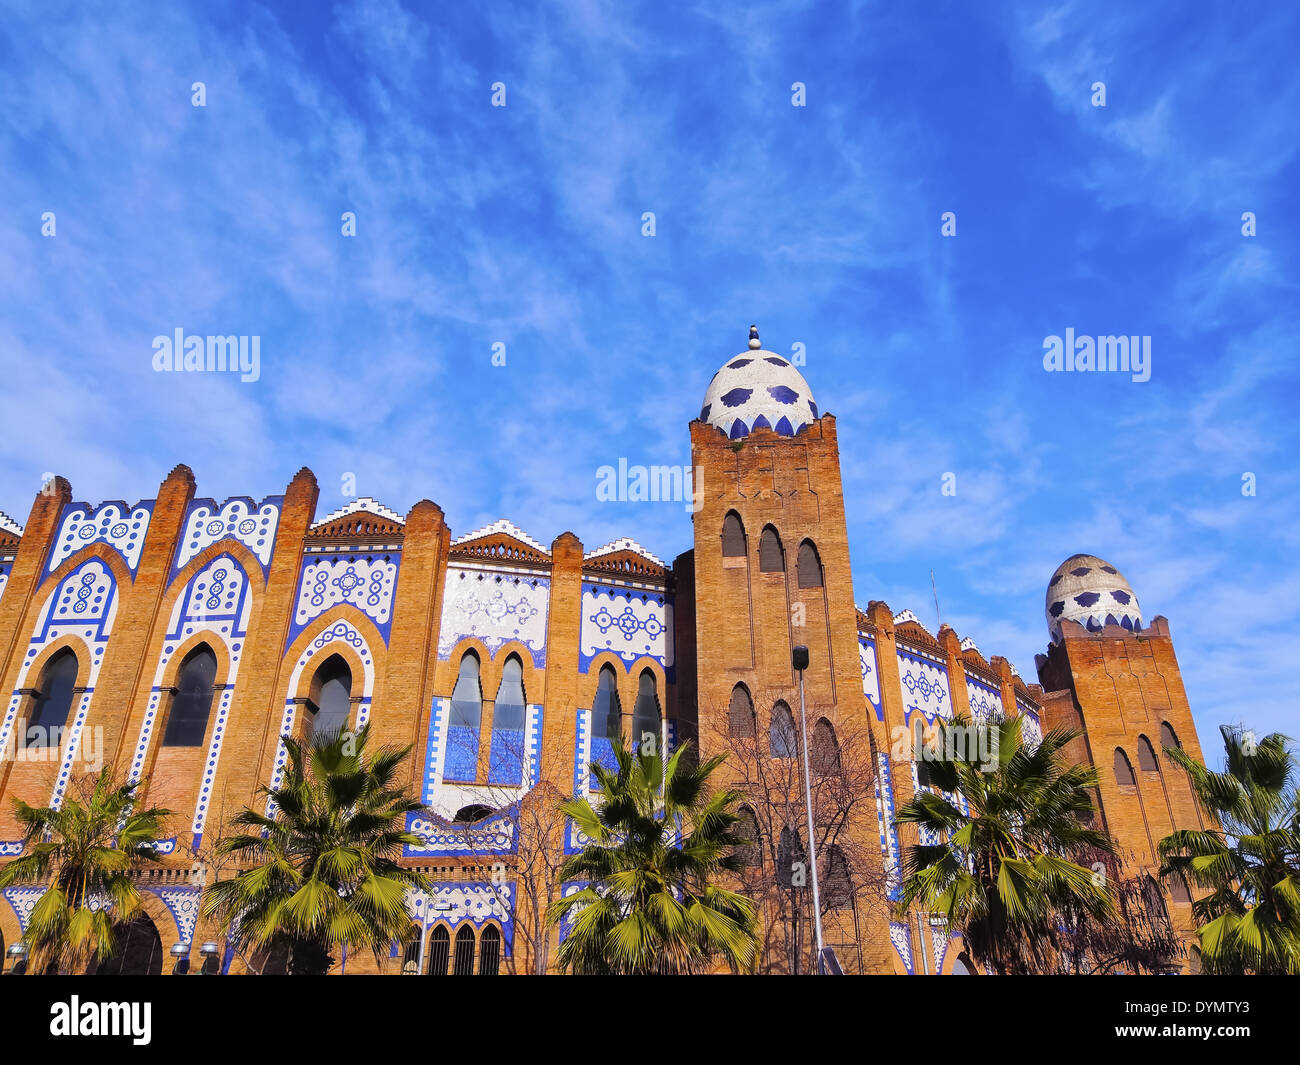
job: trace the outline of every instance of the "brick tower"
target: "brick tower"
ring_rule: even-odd
[[[1047,590],[1046,614],[1051,640],[1047,653],[1036,657],[1047,724],[1083,732],[1072,745],[1076,760],[1096,765],[1099,777],[1101,827],[1112,833],[1127,872],[1155,873],[1159,866],[1158,843],[1174,829],[1206,827],[1185,774],[1165,757],[1164,747],[1182,747],[1197,761],[1204,763],[1166,618],[1158,617],[1144,627],[1137,596],[1117,568],[1092,555],[1074,555],[1058,567]],[[1187,890],[1178,883],[1165,896],[1173,926],[1185,938],[1196,927]]]
[[[851,742],[864,752],[869,746],[835,418],[820,414],[804,378],[786,358],[762,349],[754,327],[747,350],[727,362],[710,383],[699,419],[690,424],[698,510],[694,515],[694,552],[677,560],[678,588],[691,588],[694,619],[678,618],[694,631],[679,632],[678,643],[692,645],[680,657],[697,690],[680,692],[684,708],[694,705],[701,755],[727,754],[730,780],[754,797],[762,859],[784,866],[797,855],[782,852],[781,833],[792,840],[783,851],[801,850],[807,834],[799,771],[799,688],[791,648],[806,645],[811,659],[805,675],[808,740],[816,779],[818,759],[838,759]],[[848,952],[847,967],[887,969],[884,955],[872,962],[859,946],[862,917],[849,906],[825,914],[826,941]],[[811,938],[811,911],[802,895],[787,920],[803,924],[799,946],[785,951],[789,968],[806,963]],[[877,847],[874,806],[860,805],[847,834]],[[837,890],[825,836],[817,841],[824,896]],[[883,924],[875,942],[887,942]]]

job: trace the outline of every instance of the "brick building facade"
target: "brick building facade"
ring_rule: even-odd
[[[754,330],[749,348],[720,369],[690,430],[697,492],[693,547],[669,565],[626,537],[590,550],[568,531],[546,546],[507,520],[455,536],[435,503],[422,500],[403,516],[368,498],[318,517],[316,478],[304,467],[279,496],[202,499],[189,467],[176,466],[150,501],[84,504],[61,477],[42,488],[24,526],[0,521],[0,683],[9,700],[0,727],[0,863],[22,849],[9,798],[59,804],[89,762],[101,760],[123,776],[147,781],[147,803],[175,810],[162,868],[141,874],[147,913],[131,930],[121,968],[170,972],[177,958],[233,973],[276,966],[275,959],[240,957],[197,915],[201,882],[218,873],[212,854],[228,818],[278,779],[286,760],[281,736],[369,722],[376,742],[411,747],[409,779],[428,810],[409,819],[423,846],[407,848],[404,860],[432,877],[434,892],[408,898],[413,933],[386,958],[338,958],[338,971],[536,971],[554,957],[555,935],[538,917],[562,886],[544,875],[584,841],[554,810],[558,796],[590,792],[589,762],[609,759],[613,735],[654,733],[670,747],[692,737],[704,754],[731,753],[724,772],[766,806],[760,837],[776,809],[780,838],[759,839],[755,871],[803,847],[803,806],[762,783],[771,766],[796,765],[798,689],[790,648],[809,647],[805,687],[811,753],[864,768],[858,793],[840,797],[834,846],[818,838],[819,870],[841,900],[825,914],[827,934],[851,972],[962,972],[959,940],[921,913],[902,921],[889,909],[907,836],[890,816],[923,783],[897,743],[917,719],[1022,715],[1030,735],[1062,722],[1084,730],[1075,753],[1101,768],[1101,815],[1135,868],[1154,868],[1154,844],[1173,827],[1200,823],[1184,777],[1166,763],[1161,746],[1176,743],[1201,756],[1165,619],[1143,626],[1136,597],[1111,566],[1085,555],[1066,560],[1048,591],[1049,650],[1038,660],[1040,684],[1026,684],[1003,657],[987,658],[946,626],[933,636],[910,611],[855,606],[835,418],[820,413],[798,369],[760,346]],[[2,942],[17,942],[39,889],[8,888],[0,912]],[[801,964],[787,943],[766,947],[763,968],[781,972]],[[1191,929],[1189,904],[1168,900],[1177,927]],[[807,922],[800,909],[785,915],[764,910],[764,921]],[[28,742],[50,728],[63,729],[57,746]]]

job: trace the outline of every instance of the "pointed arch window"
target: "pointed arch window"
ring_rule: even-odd
[[[791,711],[785,701],[778,701],[773,708],[771,719],[769,739],[770,757],[775,758],[787,759],[796,758],[798,751],[795,727]]]
[[[401,975],[419,975],[419,956],[421,944],[421,937],[420,926],[415,925],[408,936],[403,951],[403,961],[401,971]]]
[[[492,735],[489,759],[489,784],[519,786],[523,779],[524,745],[526,707],[521,660],[512,653],[503,665],[502,677],[493,708]]]
[[[1161,723],[1160,734],[1161,747],[1176,748],[1181,749],[1181,744],[1171,725],[1167,721]]]
[[[735,511],[729,511],[724,520],[722,534],[722,549],[724,557],[744,557],[747,553],[746,537],[741,519]]]
[[[42,674],[39,692],[27,722],[26,747],[58,746],[59,740],[53,730],[65,727],[71,710],[79,667],[78,659],[72,650],[65,648],[55,654],[46,665]]]
[[[448,975],[450,952],[450,935],[446,926],[440,925],[435,927],[431,936],[429,947],[428,974],[433,975]]]
[[[755,736],[756,726],[753,702],[746,688],[738,683],[733,689],[728,714],[728,731],[730,736],[737,738],[751,738]]]
[[[779,535],[773,526],[768,525],[763,528],[760,539],[760,572],[785,572],[784,554]]]
[[[647,669],[642,671],[638,684],[638,692],[634,707],[633,718],[633,743],[638,744],[642,743],[646,732],[655,736],[656,750],[660,737],[661,715],[654,674]]]
[[[613,741],[621,736],[621,705],[617,689],[617,677],[613,667],[607,664],[600,669],[593,709],[593,735]]]
[[[826,719],[822,718],[816,723],[810,747],[811,772],[815,777],[838,776],[842,771],[839,745],[833,728]]]
[[[208,645],[201,644],[188,654],[180,668],[175,695],[172,701],[162,742],[163,747],[191,747],[203,745],[213,700],[217,665],[216,656]]]
[[[1146,735],[1138,735],[1138,746],[1139,768],[1145,772],[1158,772],[1159,766],[1153,747]]]
[[[311,735],[313,739],[327,736],[336,736],[348,728],[351,715],[352,672],[343,656],[335,654],[330,656],[319,668],[315,676],[316,710],[311,725]]]
[[[495,925],[487,924],[483,929],[480,940],[479,949],[479,975],[498,975],[499,969],[501,941],[501,934]]]
[[[614,753],[614,745],[622,738],[622,711],[617,686],[617,675],[612,665],[606,664],[600,668],[592,709],[592,739],[591,760],[611,771],[617,771],[617,760]],[[591,781],[593,787],[599,787],[593,774]]]
[[[1135,786],[1136,782],[1131,763],[1122,748],[1116,747],[1114,758],[1114,774],[1118,785],[1125,786]]]
[[[817,549],[811,540],[804,540],[800,545],[797,558],[798,584],[799,588],[819,588],[823,586],[823,580],[822,567]]]
[[[472,926],[465,924],[459,928],[455,938],[455,955],[453,975],[462,976],[473,975],[475,948],[475,938]]]
[[[480,681],[480,665],[478,656],[468,651],[461,659],[457,681],[452,695],[444,776],[447,780],[471,782],[477,780],[477,770],[482,710],[482,691]]]

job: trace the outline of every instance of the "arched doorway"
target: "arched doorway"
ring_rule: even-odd
[[[146,914],[141,914],[127,924],[116,924],[114,929],[117,939],[116,948],[112,956],[99,963],[95,970],[95,975],[161,975],[165,954],[159,934],[151,919]]]

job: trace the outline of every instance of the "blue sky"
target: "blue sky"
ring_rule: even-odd
[[[78,499],[149,498],[175,462],[192,466],[202,495],[273,494],[305,463],[321,481],[320,514],[344,504],[344,478],[399,511],[431,497],[458,534],[505,515],[545,543],[571,528],[589,548],[628,534],[668,560],[692,544],[681,504],[596,502],[597,469],[607,463],[688,464],[688,430],[711,376],[759,323],[765,347],[787,353],[802,342],[818,406],[838,416],[857,599],[911,608],[933,629],[932,568],[946,622],[1034,679],[1033,655],[1044,648],[1043,590],[1057,563],[1076,551],[1102,555],[1126,573],[1148,616],[1168,616],[1203,743],[1214,751],[1220,721],[1295,732],[1300,654],[1298,322],[1300,16],[1289,6],[756,3],[704,6],[586,2],[562,4],[119,5],[88,20],[72,4],[11,2],[0,26],[0,347],[6,431],[0,440],[0,508],[22,522],[45,473],[67,475]],[[175,330],[261,336],[261,380],[153,372],[151,339]],[[1045,373],[1043,338],[1065,332],[1152,336],[1153,378]],[[341,212],[357,213],[357,237],[340,235]],[[942,212],[956,212],[957,236],[940,236]],[[1091,106],[1092,82],[1106,83],[1107,107]],[[1242,236],[1242,212],[1256,212],[1258,235]],[[190,105],[194,81],[206,83],[207,107]],[[44,211],[56,212],[57,236],[41,237]],[[505,83],[507,107],[491,107],[492,83]],[[805,83],[807,107],[791,106],[792,83]],[[643,212],[656,213],[656,236],[642,236]],[[957,474],[957,495],[940,494],[946,471]],[[1240,491],[1245,471],[1257,475],[1257,496]],[[490,365],[496,342],[506,344],[507,366]]]

